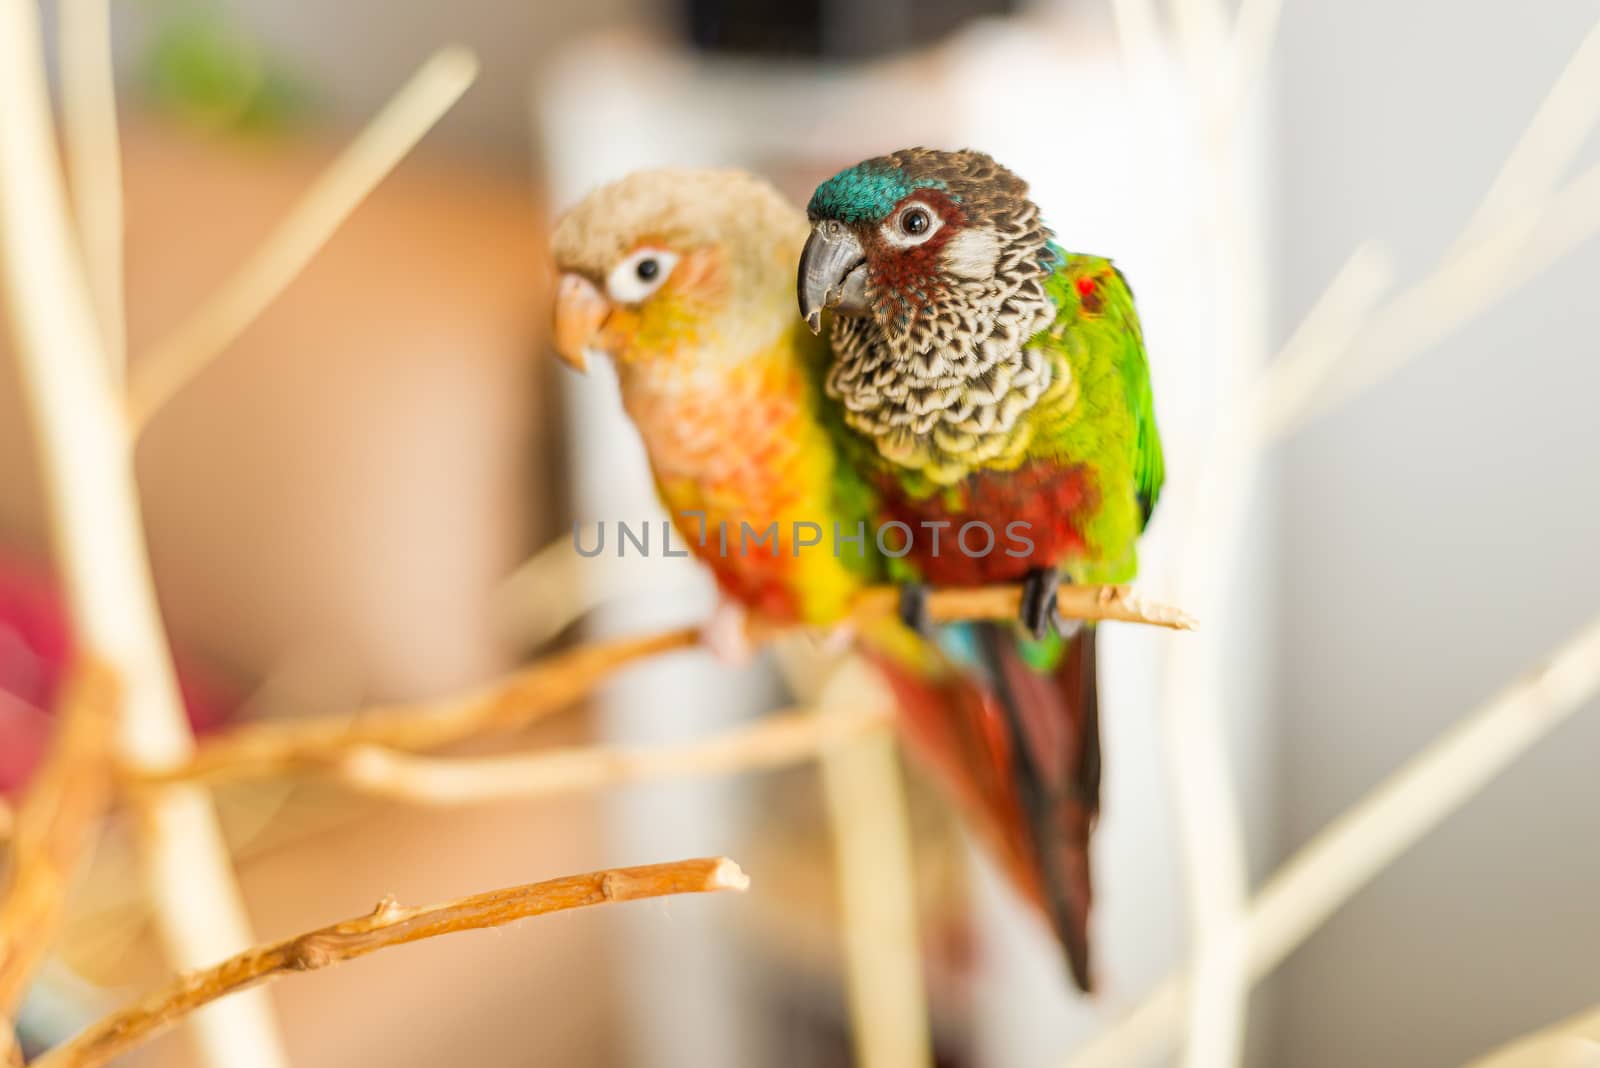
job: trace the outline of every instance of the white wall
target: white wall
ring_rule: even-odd
[[[1282,486],[1280,723],[1285,849],[1297,844],[1430,739],[1600,609],[1599,427],[1594,417],[1600,377],[1600,246],[1591,245],[1430,351],[1400,377],[1293,439],[1284,458]],[[1359,897],[1290,961],[1281,979],[1275,1064],[1301,1068],[1453,1065],[1505,1038],[1600,1000],[1600,763],[1600,708],[1594,708],[1546,742]],[[1595,0],[1341,0],[1289,0],[1276,73],[1280,183],[1276,256],[1280,329],[1294,322],[1360,237],[1389,240],[1407,278],[1426,269],[1464,223],[1548,86],[1600,12]]]

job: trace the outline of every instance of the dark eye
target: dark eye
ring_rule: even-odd
[[[641,281],[651,281],[656,278],[660,270],[659,262],[653,258],[647,258],[639,261],[636,266],[635,273]]]
[[[903,232],[908,235],[915,236],[925,233],[930,225],[930,216],[926,210],[919,208],[914,208],[904,212],[900,218],[900,226]]]

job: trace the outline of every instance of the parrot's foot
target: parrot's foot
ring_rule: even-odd
[[[1061,580],[1059,568],[1039,568],[1029,572],[1024,580],[1018,619],[1022,626],[1037,640],[1042,639],[1053,631],[1059,631],[1060,621],[1057,613],[1058,587]]]
[[[754,648],[749,639],[746,626],[746,614],[742,606],[735,602],[724,598],[719,600],[710,618],[700,629],[701,642],[719,661],[731,666],[737,666],[747,663],[753,656]]]
[[[908,583],[901,586],[899,592],[899,617],[902,623],[922,637],[930,637],[932,632],[932,622],[928,601],[929,590],[926,585],[919,583]]]

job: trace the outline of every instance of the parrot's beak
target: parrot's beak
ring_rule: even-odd
[[[865,254],[859,240],[851,230],[836,220],[823,220],[815,223],[800,258],[797,287],[800,310],[814,334],[821,332],[821,310],[829,308],[840,314],[865,315],[869,309],[866,291],[866,270]]]
[[[564,273],[559,280],[555,308],[553,342],[556,352],[563,362],[580,372],[586,371],[589,358],[596,350],[595,339],[612,310],[610,304],[592,282],[578,274]]]

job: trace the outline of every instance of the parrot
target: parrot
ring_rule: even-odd
[[[705,633],[712,650],[736,657],[745,619],[844,631],[887,678],[896,701],[901,736],[1025,897],[1053,921],[1079,985],[1088,990],[1087,897],[1055,890],[1061,852],[1078,848],[1073,838],[1042,844],[1026,819],[1032,799],[1020,792],[1005,701],[1050,700],[1053,685],[1078,692],[1077,660],[1008,678],[981,678],[961,660],[960,640],[948,649],[891,616],[854,623],[851,602],[864,587],[893,579],[892,561],[866,527],[884,513],[870,470],[852,461],[846,410],[829,398],[830,343],[794,313],[795,271],[811,231],[805,213],[764,180],[740,171],[663,169],[640,171],[592,191],[559,218],[550,237],[557,278],[552,339],[557,356],[580,373],[601,353],[613,363],[624,408],[646,450],[659,497],[683,537],[716,580],[721,603]],[[775,534],[755,543],[734,542],[732,531],[765,531],[776,522]],[[797,532],[806,522],[835,535],[817,546]],[[728,539],[707,535],[725,524]]]
[[[959,627],[972,661],[1002,696],[1016,788],[1078,984],[1089,987],[1084,923],[1090,900],[1089,839],[1099,813],[1101,766],[1098,678],[1093,624],[1064,628],[1055,611],[1059,582],[1121,586],[1137,573],[1137,544],[1161,495],[1165,466],[1142,330],[1127,281],[1108,258],[1064,251],[1020,178],[983,152],[909,148],[856,163],[819,184],[806,207],[811,229],[796,270],[799,313],[818,334],[829,311],[829,364],[822,388],[848,430],[840,454],[868,484],[879,522],[898,521],[910,528],[1005,530],[1016,535],[1007,551],[939,553],[937,543],[919,539],[889,563],[907,626],[926,633],[929,587],[1019,582],[1022,589],[1017,619]]]

